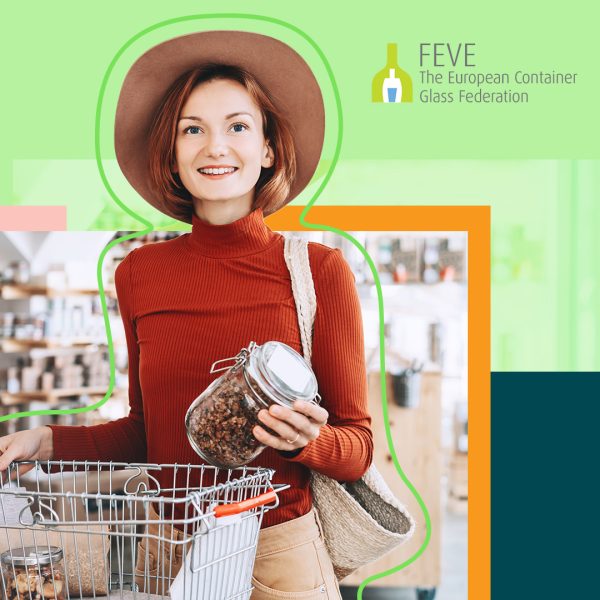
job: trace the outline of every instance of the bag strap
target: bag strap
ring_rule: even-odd
[[[309,258],[308,249],[308,244],[304,239],[297,237],[286,237],[284,244],[284,257],[291,277],[292,289],[297,312],[304,357],[310,365],[312,353],[312,336],[316,310],[316,296]]]

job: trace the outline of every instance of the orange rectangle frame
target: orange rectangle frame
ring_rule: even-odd
[[[491,598],[491,465],[490,428],[491,403],[490,296],[490,206],[330,206],[311,208],[306,219],[308,223],[325,225],[347,231],[465,231],[468,235],[468,388],[469,447],[468,580],[469,598],[484,600]],[[298,219],[304,207],[288,206],[267,218],[268,226],[277,231],[304,230]]]

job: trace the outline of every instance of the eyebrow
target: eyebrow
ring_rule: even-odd
[[[234,117],[242,115],[246,115],[250,117],[254,120],[252,115],[250,113],[246,112],[234,112],[236,113],[232,113],[225,116],[225,120],[228,120]],[[202,121],[204,120],[199,117],[195,116],[191,115],[193,116],[188,116],[180,117],[179,121],[184,120],[192,120],[200,122],[204,122]]]

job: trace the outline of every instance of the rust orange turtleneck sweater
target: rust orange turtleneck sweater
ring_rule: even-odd
[[[188,442],[183,417],[192,401],[218,376],[209,373],[213,361],[234,356],[253,339],[258,345],[270,340],[282,341],[302,354],[298,322],[289,273],[284,260],[282,235],[272,232],[265,224],[259,208],[246,217],[227,225],[215,226],[194,217],[192,232],[169,241],[146,245],[131,252],[118,267],[115,278],[119,304],[126,335],[129,358],[129,416],[110,423],[91,427],[54,426],[54,459],[162,463],[203,464]],[[268,447],[251,465],[275,468],[274,483],[290,483],[291,489],[282,492],[279,509],[267,512],[262,526],[269,526],[301,516],[311,510],[309,471],[315,470],[339,480],[356,480],[365,472],[372,460],[372,436],[368,411],[361,314],[353,274],[339,251],[311,242],[308,253],[318,302],[314,329],[312,364],[329,420],[318,437],[291,459]]]

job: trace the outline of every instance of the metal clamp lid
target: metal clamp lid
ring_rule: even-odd
[[[218,360],[213,363],[210,370],[211,374],[231,369],[236,370],[247,362],[249,357],[258,347],[254,341],[250,341],[248,348],[242,348],[236,356]],[[236,361],[234,365],[225,366],[216,368],[217,364],[229,362],[231,361]]]
[[[234,357],[218,360],[213,363],[210,372],[215,373],[228,370],[235,371],[244,366],[244,375],[248,371],[261,390],[274,401],[289,406],[294,400],[299,399],[319,404],[321,400],[318,390],[317,381],[310,366],[301,355],[292,348],[281,342],[269,341],[260,346],[252,341]],[[274,354],[280,358],[279,364],[274,368],[272,359]],[[295,375],[293,382],[286,381],[290,375]],[[235,360],[234,365],[218,366],[223,363],[230,363]],[[292,367],[292,372],[283,372]],[[283,357],[283,366],[280,362]]]
[[[26,546],[27,547],[17,548],[4,552],[0,557],[0,561],[4,564],[19,566],[28,566],[47,565],[59,562],[63,557],[63,549],[53,546],[46,547]]]
[[[251,356],[247,368],[248,372],[265,393],[278,403],[291,406],[295,400],[302,400],[315,403],[318,387],[316,378],[310,366],[298,352],[284,343],[275,341],[270,341],[263,344],[258,351]]]

